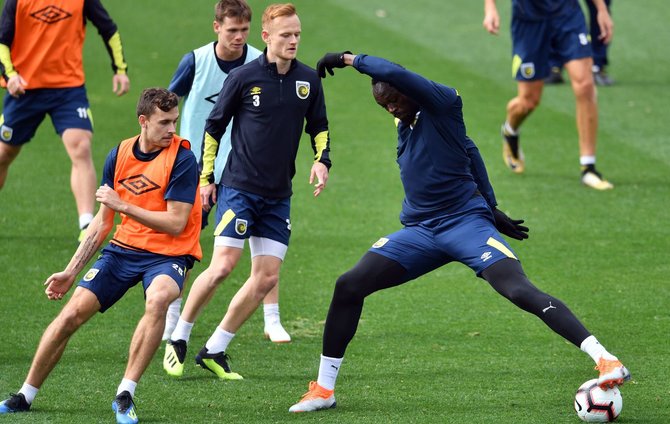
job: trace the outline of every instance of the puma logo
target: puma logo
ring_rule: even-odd
[[[543,309],[542,310],[543,313],[545,313],[550,309],[558,309],[550,303],[552,302],[550,300],[549,305],[549,306]]]

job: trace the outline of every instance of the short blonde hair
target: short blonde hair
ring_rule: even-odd
[[[283,4],[272,4],[267,7],[264,12],[262,18],[262,26],[263,30],[267,30],[267,27],[272,20],[278,17],[287,16],[292,16],[297,14],[296,8],[293,4],[289,3],[285,3]]]

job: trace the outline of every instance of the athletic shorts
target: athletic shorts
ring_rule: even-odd
[[[407,226],[396,232],[381,238],[368,250],[371,252],[380,254],[401,264],[408,271],[408,280],[416,278],[451,262],[459,262],[468,266],[479,276],[483,270],[500,260],[507,258],[517,259],[512,249],[498,232],[494,224],[492,212],[481,195],[472,198],[460,212],[436,219],[425,221],[417,225]]]
[[[131,288],[141,281],[145,292],[155,278],[160,275],[166,275],[175,280],[181,292],[186,276],[186,272],[193,267],[194,259],[191,255],[179,256],[168,256],[147,252],[130,250],[111,243],[102,250],[102,254],[79,282],[79,286],[87,288],[95,294],[101,305],[100,312],[104,312],[117,302]]]
[[[92,131],[93,127],[90,108],[86,93],[85,86],[71,88],[63,88],[26,90],[25,94],[15,98],[6,93],[4,100],[3,113],[0,119],[0,140],[11,145],[20,146],[30,141],[47,114],[51,117],[52,123],[59,137],[67,129],[81,129]]]
[[[290,197],[284,198],[269,198],[257,195],[220,184],[218,189],[216,219],[217,225],[214,232],[215,237],[226,237],[243,240],[253,237],[266,238],[288,246],[291,231],[290,216]]]
[[[579,9],[573,14],[566,14],[539,21],[530,21],[518,19],[512,19],[512,27],[513,59],[512,70],[513,76],[519,81],[529,81],[542,80],[550,74],[550,53],[561,65],[568,61],[592,56],[590,38],[583,12]]]

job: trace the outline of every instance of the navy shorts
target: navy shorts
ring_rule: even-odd
[[[216,218],[217,225],[214,232],[215,236],[227,237],[244,240],[252,236],[271,239],[288,246],[291,231],[290,216],[290,197],[277,199],[264,197],[229,187],[220,184],[218,188]]]
[[[441,218],[423,222],[417,225],[407,226],[400,230],[378,240],[369,250],[400,263],[408,271],[408,280],[416,278],[451,262],[460,262],[468,266],[478,275],[489,266],[502,259],[507,258],[517,259],[511,248],[495,228],[492,214],[484,199],[480,196],[476,196],[468,202],[462,211]]]
[[[191,255],[179,256],[168,256],[147,252],[129,250],[111,243],[102,250],[102,254],[79,282],[79,286],[87,288],[95,294],[101,305],[100,312],[104,312],[117,302],[131,288],[141,281],[145,292],[155,278],[160,275],[167,275],[176,281],[181,292],[186,275],[186,271],[193,267],[194,259]]]
[[[76,129],[93,130],[92,118],[89,104],[84,86],[72,88],[38,89],[26,90],[25,94],[15,98],[7,94],[5,95],[0,131],[0,140],[11,145],[19,146],[30,141],[41,123],[48,113],[58,136],[62,134],[66,129]]]
[[[529,21],[518,19],[513,19],[511,28],[513,48],[513,57],[512,72],[517,81],[529,81],[542,80],[550,74],[550,53],[561,65],[568,61],[592,56],[590,38],[585,19],[580,8],[575,14],[566,14],[539,21]]]

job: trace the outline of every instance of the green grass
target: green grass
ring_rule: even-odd
[[[186,373],[181,380],[168,379],[161,369],[162,348],[146,372],[135,394],[142,422],[320,422],[577,423],[571,402],[578,385],[595,375],[591,359],[544,327],[540,321],[514,308],[462,265],[448,265],[414,282],[370,297],[338,380],[336,411],[294,416],[286,412],[316,376],[322,329],[335,278],[354,264],[371,243],[400,227],[397,218],[402,197],[395,157],[395,135],[390,119],[369,96],[369,80],[346,68],[324,82],[331,125],[333,166],[328,189],[315,200],[307,183],[311,153],[305,138],[294,183],[293,234],[282,274],[282,318],[295,342],[277,347],[262,339],[262,316],[258,312],[239,332],[229,351],[244,382],[220,382],[192,365],[192,357],[220,320],[232,296],[245,279],[250,265],[246,258],[219,291],[194,328]],[[507,100],[516,92],[509,70],[508,1],[499,3],[504,22],[500,37],[491,37],[481,28],[482,2],[425,0],[412,1],[296,0],[304,31],[299,58],[312,66],[324,52],[348,49],[383,56],[458,89],[464,99],[466,124],[484,156],[501,208],[528,221],[531,239],[512,243],[533,283],[565,301],[593,333],[632,370],[634,380],[623,387],[624,407],[620,423],[663,424],[670,422],[668,332],[670,328],[668,181],[670,162],[667,123],[670,48],[664,36],[670,11],[661,0],[614,3],[616,34],[611,53],[611,71],[618,85],[600,90],[599,166],[617,187],[606,194],[585,189],[579,185],[573,97],[568,86],[547,87],[541,106],[523,127],[528,170],[521,177],[508,173],[500,159],[499,127]],[[76,245],[76,212],[69,188],[69,160],[47,121],[12,166],[6,187],[0,193],[0,320],[3,332],[0,353],[0,393],[19,390],[42,332],[63,304],[46,300],[41,282],[68,262]],[[99,172],[108,151],[121,140],[138,132],[134,109],[141,88],[166,85],[182,54],[211,40],[212,1],[185,2],[141,2],[118,0],[105,3],[120,28],[130,69],[132,92],[121,98],[113,97],[108,58],[94,28],[90,27],[85,49],[88,93],[96,119],[95,158]],[[136,287],[113,309],[96,317],[73,337],[61,361],[43,387],[30,414],[0,418],[5,422],[73,423],[112,422],[110,403],[123,374],[130,336],[143,310],[142,292]],[[255,13],[250,42],[261,47],[259,21],[266,2],[250,1]],[[212,238],[208,230],[201,236],[205,259],[193,270],[200,273],[211,257]],[[387,18],[377,18],[375,10],[385,8]]]

